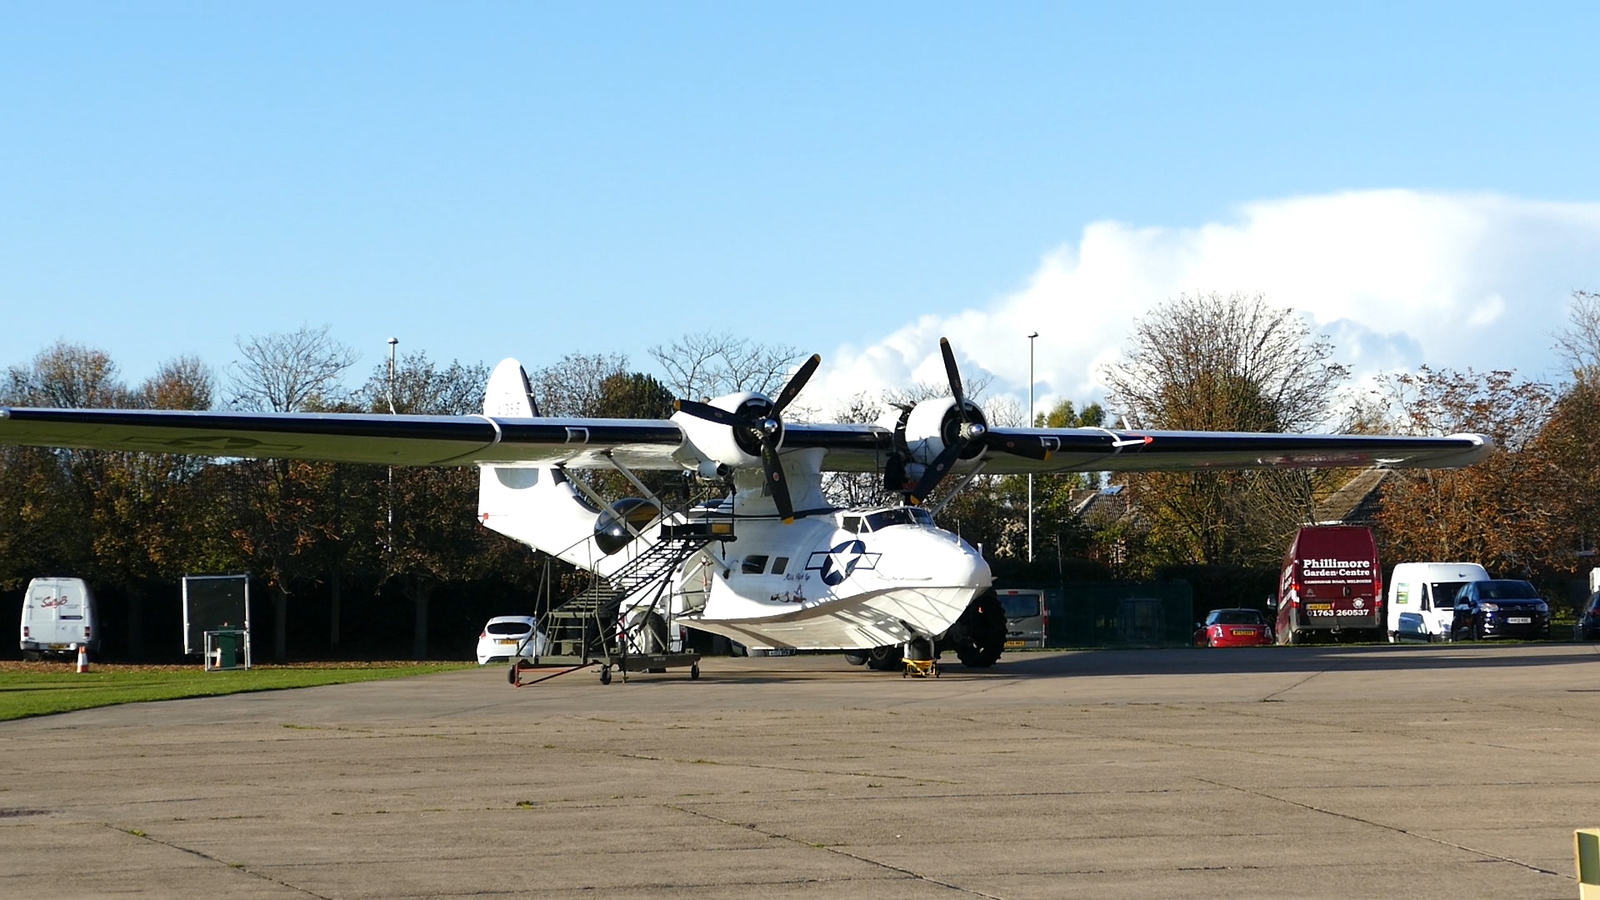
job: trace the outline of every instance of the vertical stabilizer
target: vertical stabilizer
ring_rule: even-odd
[[[573,488],[564,472],[558,469],[506,464],[480,464],[479,521],[486,527],[585,569],[595,570],[606,558],[595,545],[595,526],[600,512]],[[499,419],[538,417],[538,412],[525,371],[515,359],[505,359],[495,368],[488,382],[484,406],[485,415]]]

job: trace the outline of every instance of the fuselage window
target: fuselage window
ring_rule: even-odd
[[[777,575],[781,575],[785,573],[789,558],[779,556],[774,561],[771,570],[771,574]]]
[[[768,556],[764,555],[751,555],[744,559],[741,570],[743,574],[761,574],[764,570],[768,560]]]

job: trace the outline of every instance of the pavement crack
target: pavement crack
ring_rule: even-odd
[[[1195,776],[1196,781],[1293,806],[1306,810],[1350,821],[1444,846],[1482,857],[1488,860],[1506,863],[1541,874],[1567,879],[1568,876],[1513,858],[1365,818],[1274,795],[1264,791],[1225,783],[1207,778]]]
[[[1261,699],[1261,702],[1269,702],[1305,684],[1311,680],[1325,673],[1322,671],[1317,671],[1309,674],[1303,678],[1288,686],[1272,693],[1268,694]]]
[[[127,828],[107,823],[100,823],[108,828],[166,848],[191,855],[229,870],[234,871],[289,889],[318,900],[335,900],[333,898],[314,892],[255,870],[243,864],[226,862],[199,850],[154,837],[142,830],[134,828]]]
[[[673,804],[663,804],[666,808],[729,826],[746,829],[772,839],[785,841],[807,848],[820,850],[925,883],[957,892],[964,895],[992,900],[1004,900],[1004,898],[942,880],[899,866],[866,857],[841,848],[804,841],[790,835],[770,831],[753,824],[733,820]]]

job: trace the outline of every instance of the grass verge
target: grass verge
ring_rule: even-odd
[[[127,703],[166,700],[397,678],[477,667],[469,663],[403,663],[260,666],[245,670],[206,672],[197,665],[186,667],[156,666],[100,666],[78,675],[70,665],[12,663],[0,668],[0,721]]]

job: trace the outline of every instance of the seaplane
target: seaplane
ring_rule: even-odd
[[[704,401],[681,399],[669,420],[541,417],[524,368],[512,358],[492,370],[481,415],[445,416],[82,409],[0,408],[0,444],[414,466],[476,466],[480,476],[478,517],[481,525],[585,570],[610,587],[611,628],[646,655],[678,649],[683,626],[722,636],[753,650],[840,650],[850,664],[937,674],[936,659],[950,649],[966,667],[991,667],[1003,652],[1006,628],[988,564],[978,549],[936,523],[935,490],[952,477],[947,496],[981,474],[1003,474],[1315,467],[1462,467],[1485,459],[1493,445],[1484,435],[1415,436],[1147,431],[1138,429],[998,427],[965,392],[952,347],[940,339],[949,394],[916,402],[871,424],[786,422],[783,416],[822,361],[813,355],[796,369],[776,396],[746,391]],[[730,488],[714,499],[676,510],[648,489],[639,472],[683,472]],[[844,508],[829,503],[822,488],[826,472],[856,473],[881,479],[893,504]],[[582,477],[582,469],[619,472],[641,495],[607,500]]]

